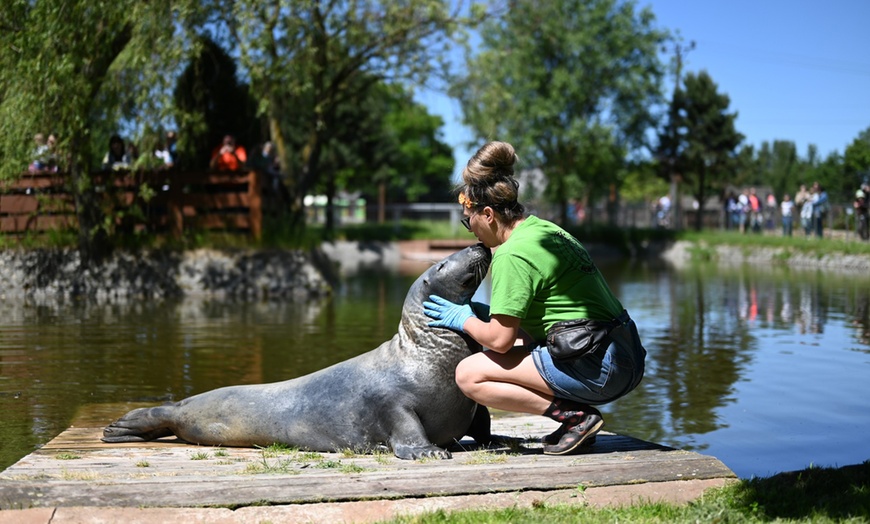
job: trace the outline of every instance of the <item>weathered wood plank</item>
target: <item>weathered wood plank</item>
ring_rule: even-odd
[[[190,446],[173,439],[137,444],[105,444],[99,441],[102,425],[126,411],[115,406],[77,424],[0,474],[0,508],[59,506],[193,507],[208,506],[243,506],[265,502],[279,504],[514,492],[528,490],[554,490],[687,480],[735,478],[734,474],[716,458],[670,448],[621,435],[599,434],[597,443],[585,454],[559,457],[543,455],[539,438],[555,428],[555,423],[542,417],[504,417],[493,419],[494,433],[507,436],[503,444],[482,451],[469,439],[454,445],[452,460],[403,461],[389,453],[363,455]]]
[[[26,215],[20,215],[16,216],[8,216],[0,217],[0,231],[5,232],[42,231],[62,229],[76,226],[77,222],[75,216],[69,215],[38,215],[34,216]]]

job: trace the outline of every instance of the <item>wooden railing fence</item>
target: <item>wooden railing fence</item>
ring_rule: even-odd
[[[248,233],[258,240],[262,234],[263,211],[262,192],[262,174],[257,170],[238,172],[181,172],[173,171],[96,173],[92,178],[105,208],[121,212],[122,220],[137,228],[145,228],[154,232],[167,232],[178,238],[187,230],[218,230]],[[9,234],[38,233],[57,229],[78,227],[70,178],[63,174],[24,174],[17,181],[0,183],[0,233]],[[124,213],[138,208],[138,213]]]

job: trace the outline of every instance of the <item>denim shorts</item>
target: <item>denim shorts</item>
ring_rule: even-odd
[[[597,405],[609,403],[625,395],[637,387],[643,377],[646,352],[641,343],[634,320],[630,320],[611,332],[612,343],[604,350],[600,349],[594,353],[567,361],[552,360],[545,343],[532,349],[532,354],[536,367],[543,378],[558,398],[568,399],[587,404]]]

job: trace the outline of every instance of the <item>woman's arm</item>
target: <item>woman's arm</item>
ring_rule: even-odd
[[[475,317],[471,317],[465,322],[463,327],[464,331],[478,342],[485,347],[497,352],[502,353],[506,352],[516,345],[519,332],[521,318],[498,314],[492,315],[489,322],[485,322]]]

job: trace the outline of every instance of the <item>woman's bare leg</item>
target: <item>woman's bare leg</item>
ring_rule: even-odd
[[[483,405],[502,410],[540,415],[547,410],[554,398],[553,392],[540,375],[528,350],[516,348],[504,353],[485,351],[466,358],[456,368],[456,382],[465,395]]]

